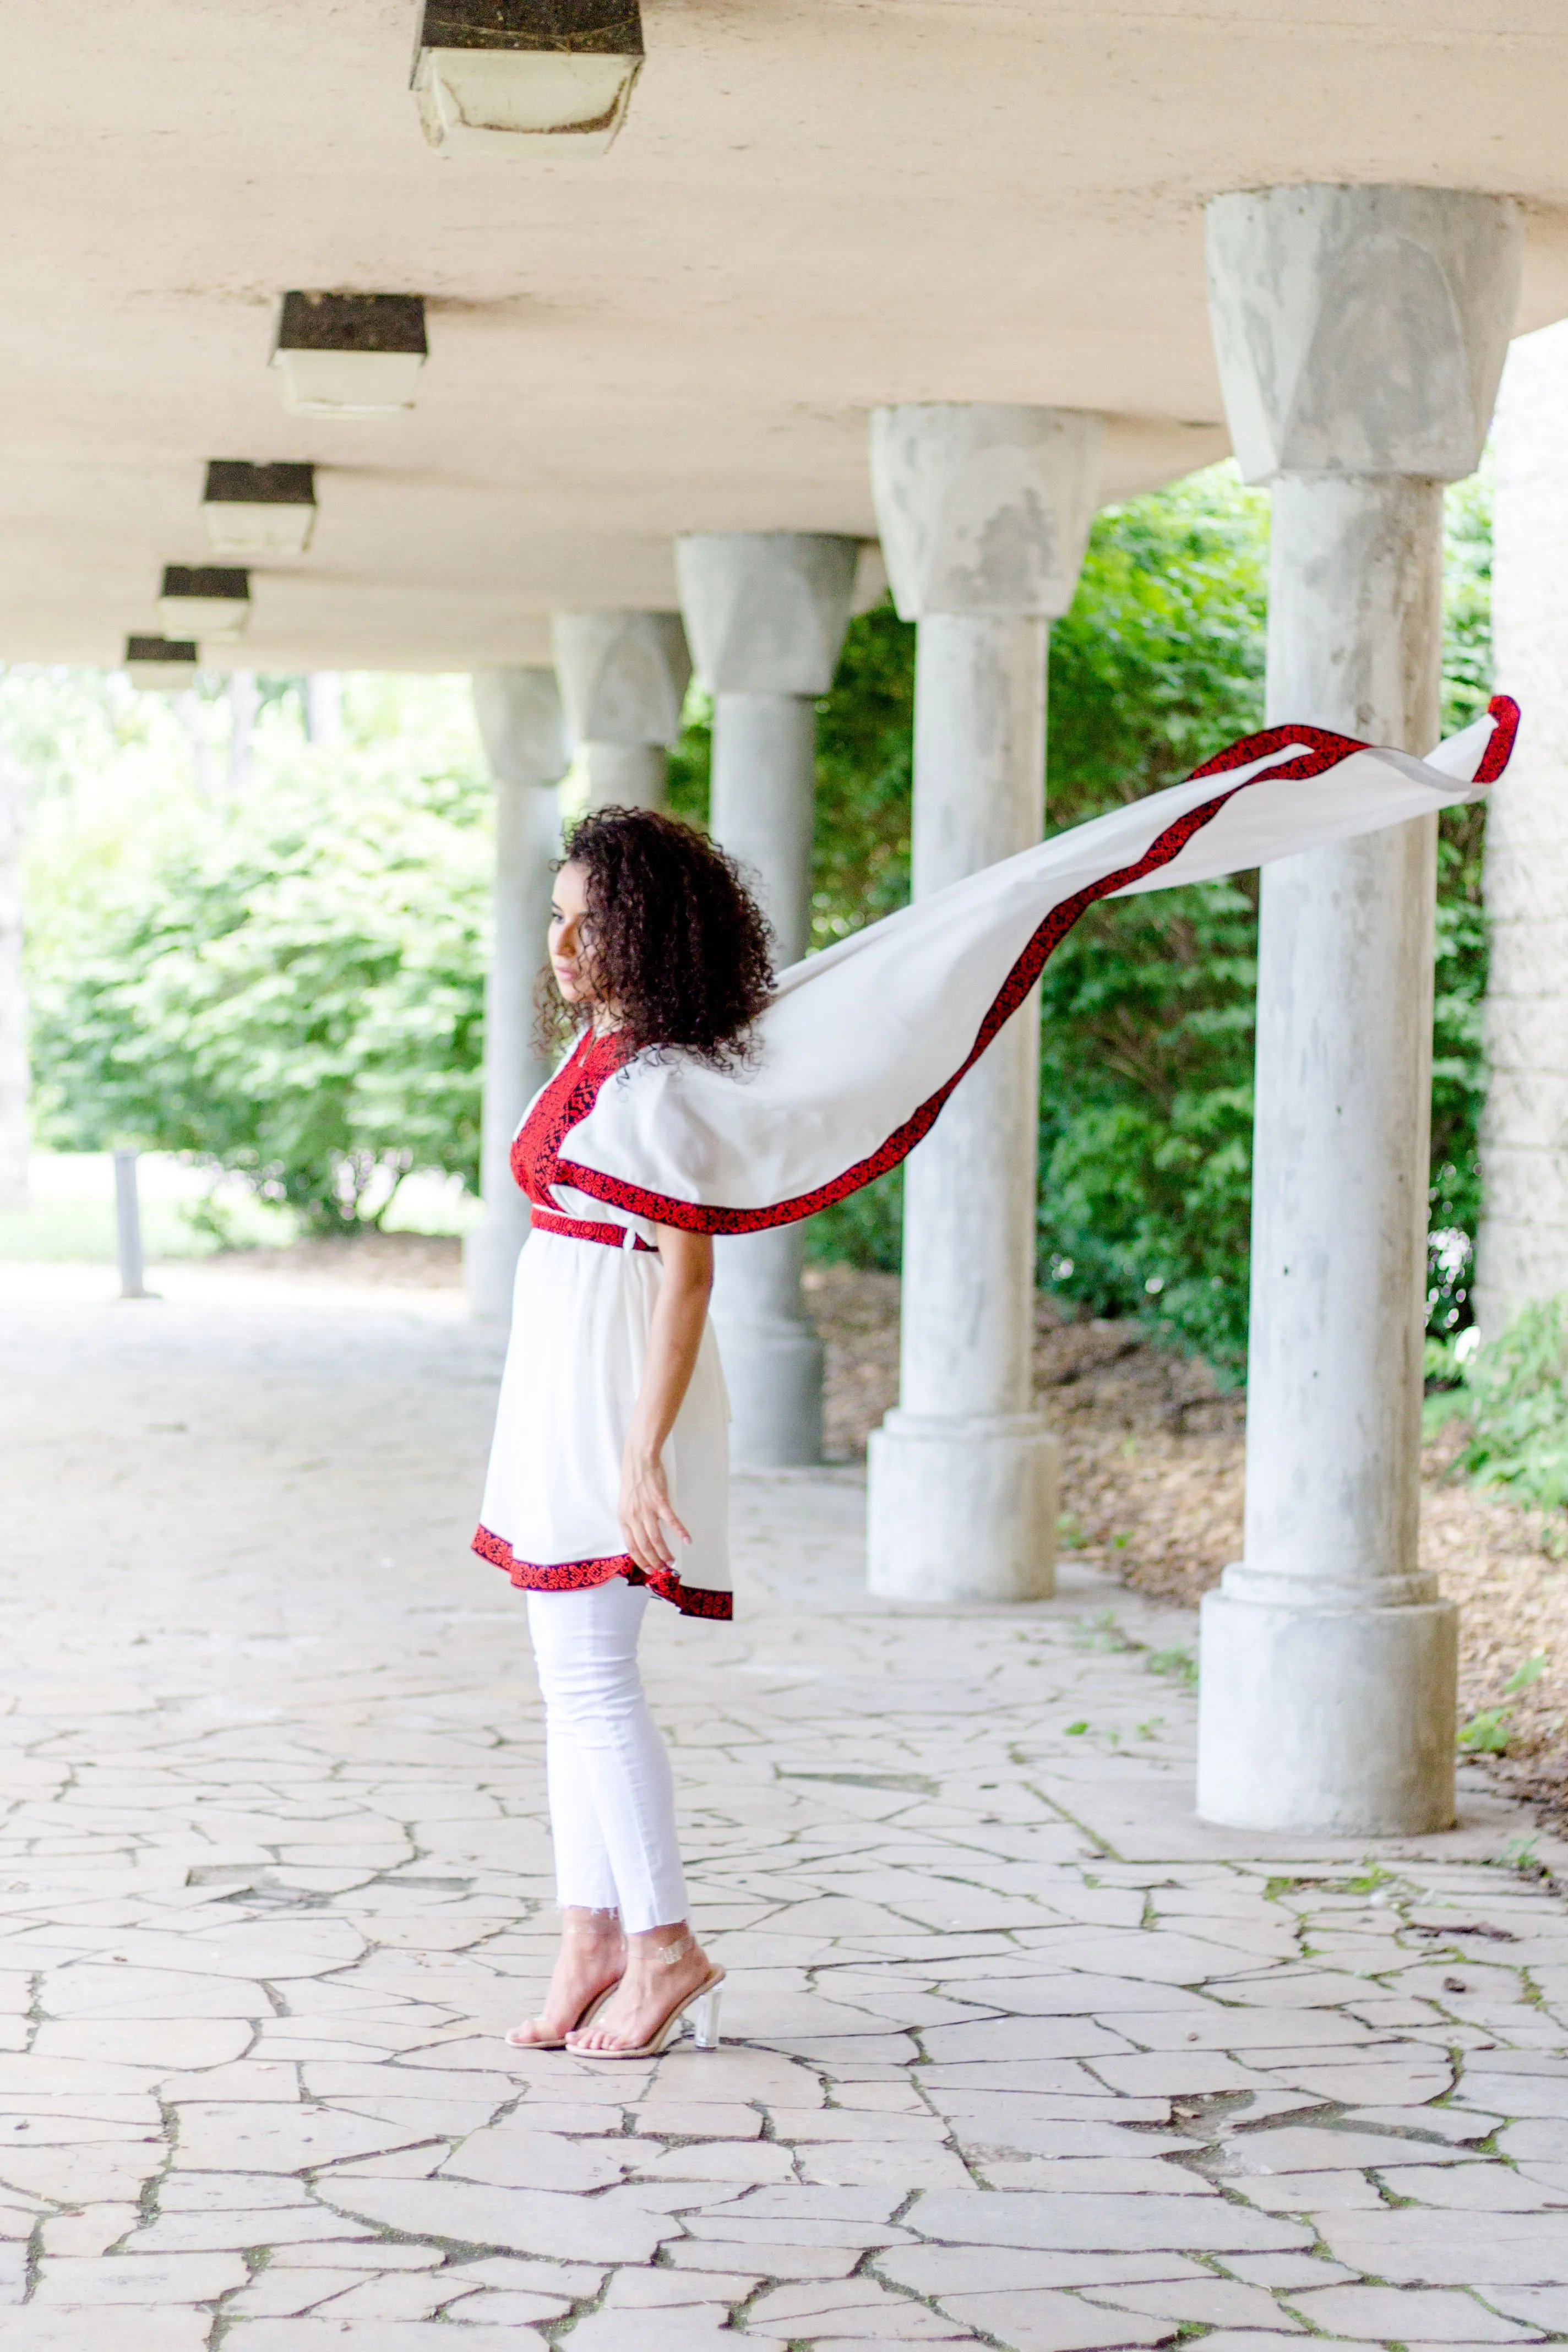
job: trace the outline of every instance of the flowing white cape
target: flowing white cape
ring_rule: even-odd
[[[755,1060],[729,1076],[672,1053],[644,1052],[607,1084],[559,1142],[559,1185],[630,1215],[695,1230],[732,1234],[793,1222],[842,1198],[899,1162],[927,1130],[960,1077],[1027,993],[1050,952],[1086,908],[1101,898],[1204,881],[1362,835],[1479,796],[1507,763],[1518,722],[1517,706],[1499,697],[1488,714],[1424,759],[1304,727],[1276,727],[1237,744],[1180,784],[1068,831],[927,898],[786,969],[758,1025]]]

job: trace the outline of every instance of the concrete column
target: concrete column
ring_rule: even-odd
[[[237,670],[230,673],[227,693],[230,713],[230,734],[226,786],[231,798],[236,798],[248,787],[251,774],[253,740],[259,705],[259,694],[255,672]]]
[[[334,671],[308,674],[305,683],[306,739],[313,745],[321,747],[337,747],[343,741],[342,675]]]
[[[585,758],[589,810],[615,805],[662,807],[666,797],[668,746],[679,736],[682,704],[691,668],[679,614],[672,613],[594,612],[556,614],[552,629],[555,666],[574,749]]]
[[[1568,324],[1557,324],[1515,341],[1504,373],[1495,435],[1496,484],[1492,610],[1496,682],[1521,701],[1526,721],[1510,767],[1489,793],[1483,888],[1491,937],[1485,1030],[1490,1078],[1482,1127],[1483,1210],[1478,1243],[1474,1302],[1483,1337],[1498,1337],[1524,1305],[1568,1291]]]
[[[808,944],[815,770],[816,699],[830,687],[850,614],[859,549],[854,539],[828,535],[738,533],[692,536],[677,542],[677,562],[687,628],[700,676],[714,698],[710,818],[712,835],[749,869],[774,933],[779,967],[799,960]],[[788,1466],[821,1459],[823,1349],[801,1300],[804,1227],[719,1240],[713,1311],[732,1404],[732,1457],[742,1466]]]
[[[900,1404],[870,1440],[868,1574],[873,1592],[912,1600],[1019,1601],[1049,1593],[1054,1581],[1058,1449],[1032,1402],[1038,1066],[1037,1002],[1031,998],[962,1084],[907,1165]],[[1096,503],[1102,424],[1099,417],[1027,407],[930,405],[878,411],[872,421],[872,478],[889,572],[900,614],[917,620],[913,888],[921,898],[1038,840],[1044,821],[1046,670],[1049,621],[1070,603]]]
[[[27,997],[25,982],[22,880],[26,777],[5,746],[0,744],[0,1207],[25,1207],[29,1194],[28,1160],[30,1140]]]
[[[464,1244],[465,1276],[471,1312],[479,1318],[509,1321],[517,1255],[529,1229],[528,1206],[510,1172],[510,1150],[522,1110],[550,1073],[533,1045],[534,980],[544,960],[553,862],[559,855],[561,828],[556,786],[570,761],[555,675],[546,667],[476,673],[473,682],[475,713],[496,784],[496,871],[492,954],[486,984],[486,1048],[481,1150],[482,1220]]]
[[[1436,819],[1275,865],[1264,876],[1260,927],[1245,1556],[1204,1602],[1197,1809],[1233,1826],[1353,1835],[1426,1832],[1452,1822],[1457,1616],[1417,1565],[1419,1432],[1428,1164]],[[1217,199],[1209,208],[1210,302],[1227,411],[1243,473],[1274,484],[1268,714],[1423,752],[1437,739],[1441,627],[1441,486],[1479,463],[1517,297],[1521,232],[1507,201],[1439,191],[1302,186]]]

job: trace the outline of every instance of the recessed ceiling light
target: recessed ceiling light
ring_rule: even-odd
[[[424,0],[411,79],[426,141],[445,154],[489,154],[505,157],[556,154],[599,155],[610,146],[621,126],[645,54],[637,0]]]
[[[346,293],[295,290],[283,297],[271,362],[283,375],[285,406],[295,414],[320,417],[368,418],[395,415],[412,405],[418,373],[427,355],[423,298],[416,295]]]
[[[198,646],[192,641],[174,641],[159,635],[133,635],[127,637],[123,665],[132,685],[142,690],[183,691],[194,684],[198,667]]]
[[[317,511],[313,465],[288,463],[260,464],[232,460],[214,460],[207,467],[201,508],[210,544],[216,553],[258,557],[304,553],[310,543]]]
[[[248,572],[241,568],[170,566],[163,571],[159,600],[160,617],[166,635],[173,639],[238,637],[248,622],[251,607]]]

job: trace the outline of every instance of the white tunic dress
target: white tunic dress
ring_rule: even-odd
[[[659,1273],[646,1239],[653,1223],[730,1234],[795,1222],[846,1196],[900,1162],[930,1129],[956,1084],[1032,989],[1047,957],[1088,908],[1101,898],[1197,882],[1345,840],[1476,797],[1506,766],[1520,716],[1512,701],[1498,697],[1489,713],[1423,760],[1307,727],[1275,727],[1229,748],[1184,782],[1049,839],[867,928],[784,971],[755,1030],[755,1054],[731,1074],[673,1050],[626,1056],[615,1039],[585,1040],[530,1108],[513,1150],[513,1169],[534,1206],[534,1230],[520,1258],[514,1318],[481,1528],[474,1546],[529,1590],[566,1589],[641,1575],[623,1548],[616,1515],[622,1447],[637,1396]],[[689,1614],[730,1616],[725,1519],[727,1406],[710,1331],[665,1455],[676,1507],[696,1538],[671,1575],[646,1580]]]
[[[475,1550],[505,1569],[519,1588],[534,1591],[578,1590],[621,1575],[649,1586],[689,1615],[727,1619],[731,1612],[728,1540],[728,1403],[713,1328],[705,1328],[695,1371],[663,1454],[673,1507],[692,1537],[669,1574],[644,1574],[627,1554],[617,1515],[623,1449],[639,1389],[662,1269],[644,1219],[613,1220],[603,1205],[553,1184],[555,1142],[585,1111],[625,1059],[614,1041],[588,1036],[531,1105],[512,1148],[513,1172],[532,1203],[534,1225],[518,1260],[511,1330]]]

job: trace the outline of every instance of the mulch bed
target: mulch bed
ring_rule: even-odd
[[[1192,1606],[1242,1549],[1245,1396],[1218,1392],[1207,1366],[1156,1347],[1136,1323],[1064,1320],[1052,1299],[1038,1300],[1035,1360],[1037,1400],[1062,1441],[1062,1541],[1139,1590]],[[1453,1423],[1424,1454],[1421,1559],[1461,1607],[1460,1719],[1503,1706],[1510,1709],[1508,1756],[1499,1768],[1516,1794],[1568,1813],[1568,1570],[1560,1523],[1478,1493],[1452,1466],[1465,1437],[1462,1424]],[[863,1455],[867,1435],[897,1400],[899,1279],[837,1266],[807,1271],[808,1301],[827,1346],[827,1450],[842,1460]],[[1530,1688],[1508,1696],[1502,1686],[1523,1663],[1544,1653],[1547,1669]]]
[[[361,1232],[306,1238],[283,1247],[222,1252],[206,1262],[227,1270],[321,1277],[331,1281],[401,1287],[451,1288],[462,1284],[461,1242],[454,1237],[368,1228]]]

